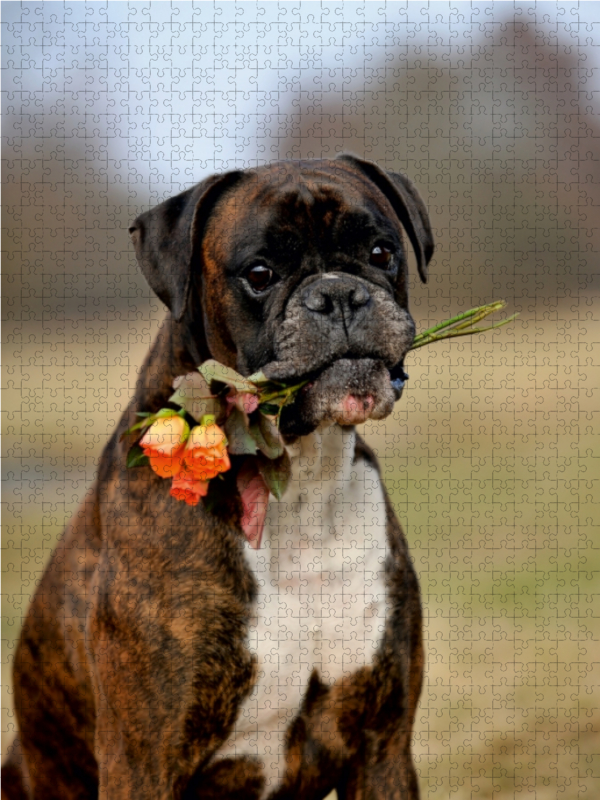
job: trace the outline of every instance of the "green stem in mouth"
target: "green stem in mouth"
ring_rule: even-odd
[[[475,324],[491,314],[506,307],[505,301],[495,301],[495,302],[466,311],[419,334],[415,338],[411,350],[448,338],[474,334],[501,327],[516,319],[517,313],[497,323],[481,328],[473,328]]]
[[[475,334],[502,327],[515,319],[518,315],[517,313],[497,323],[479,328],[473,326],[490,315],[505,308],[506,304],[504,300],[500,300],[468,310],[450,319],[440,323],[419,334],[415,338],[410,350],[414,350],[437,341],[450,338]],[[259,389],[259,404],[271,404],[278,401],[280,406],[277,416],[278,421],[284,405],[291,401],[300,390],[310,382],[308,378],[292,386],[281,385],[279,389],[261,394]]]
[[[274,392],[262,395],[261,394],[259,399],[260,403],[268,403],[283,397],[287,400],[292,397],[310,381],[307,379],[297,384]]]

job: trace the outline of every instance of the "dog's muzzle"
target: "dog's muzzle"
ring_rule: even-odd
[[[341,321],[346,329],[363,313],[371,301],[371,296],[366,286],[361,282],[350,276],[344,276],[333,273],[326,273],[302,290],[301,300],[304,307],[315,315],[317,319],[333,325],[338,325]]]

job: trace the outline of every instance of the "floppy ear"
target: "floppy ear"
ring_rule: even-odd
[[[243,174],[240,170],[210,177],[193,187],[140,215],[129,228],[139,265],[150,286],[159,298],[166,304],[175,320],[180,321],[185,310],[191,282],[192,265],[199,252],[199,247],[208,217],[222,193],[239,181]]]
[[[434,242],[431,226],[426,208],[416,189],[410,180],[401,174],[385,171],[375,164],[350,155],[342,155],[337,157],[354,165],[382,191],[390,202],[408,235],[416,256],[419,274],[423,283],[427,282],[427,266],[431,259],[434,251]]]

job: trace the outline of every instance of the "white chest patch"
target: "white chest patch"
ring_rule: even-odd
[[[386,518],[384,497],[378,472],[362,459],[354,463],[355,430],[327,423],[289,448],[292,464],[292,478],[281,503],[271,498],[261,548],[255,551],[248,544],[246,555],[260,587],[248,645],[258,658],[259,677],[252,693],[240,709],[235,729],[220,751],[219,756],[253,755],[263,760],[267,782],[265,793],[275,788],[285,771],[284,737],[287,727],[297,714],[313,668],[317,668],[322,682],[330,684],[370,662],[382,635],[386,612],[384,565],[386,554]]]

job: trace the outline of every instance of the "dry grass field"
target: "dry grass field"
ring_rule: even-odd
[[[597,311],[582,298],[578,306],[562,308],[560,315],[521,316],[514,325],[492,333],[424,348],[407,357],[410,381],[392,419],[368,425],[365,434],[378,453],[388,488],[407,535],[422,587],[427,661],[426,678],[415,730],[414,749],[424,798],[569,799],[597,796],[600,777],[600,543],[597,535],[599,515],[598,384],[600,333]],[[132,319],[110,324],[96,318],[72,328],[66,323],[40,325],[40,335],[6,340],[4,373],[3,664],[3,752],[14,734],[9,668],[22,615],[61,529],[93,478],[96,460],[131,392],[137,369],[159,324],[159,311],[152,322]]]

